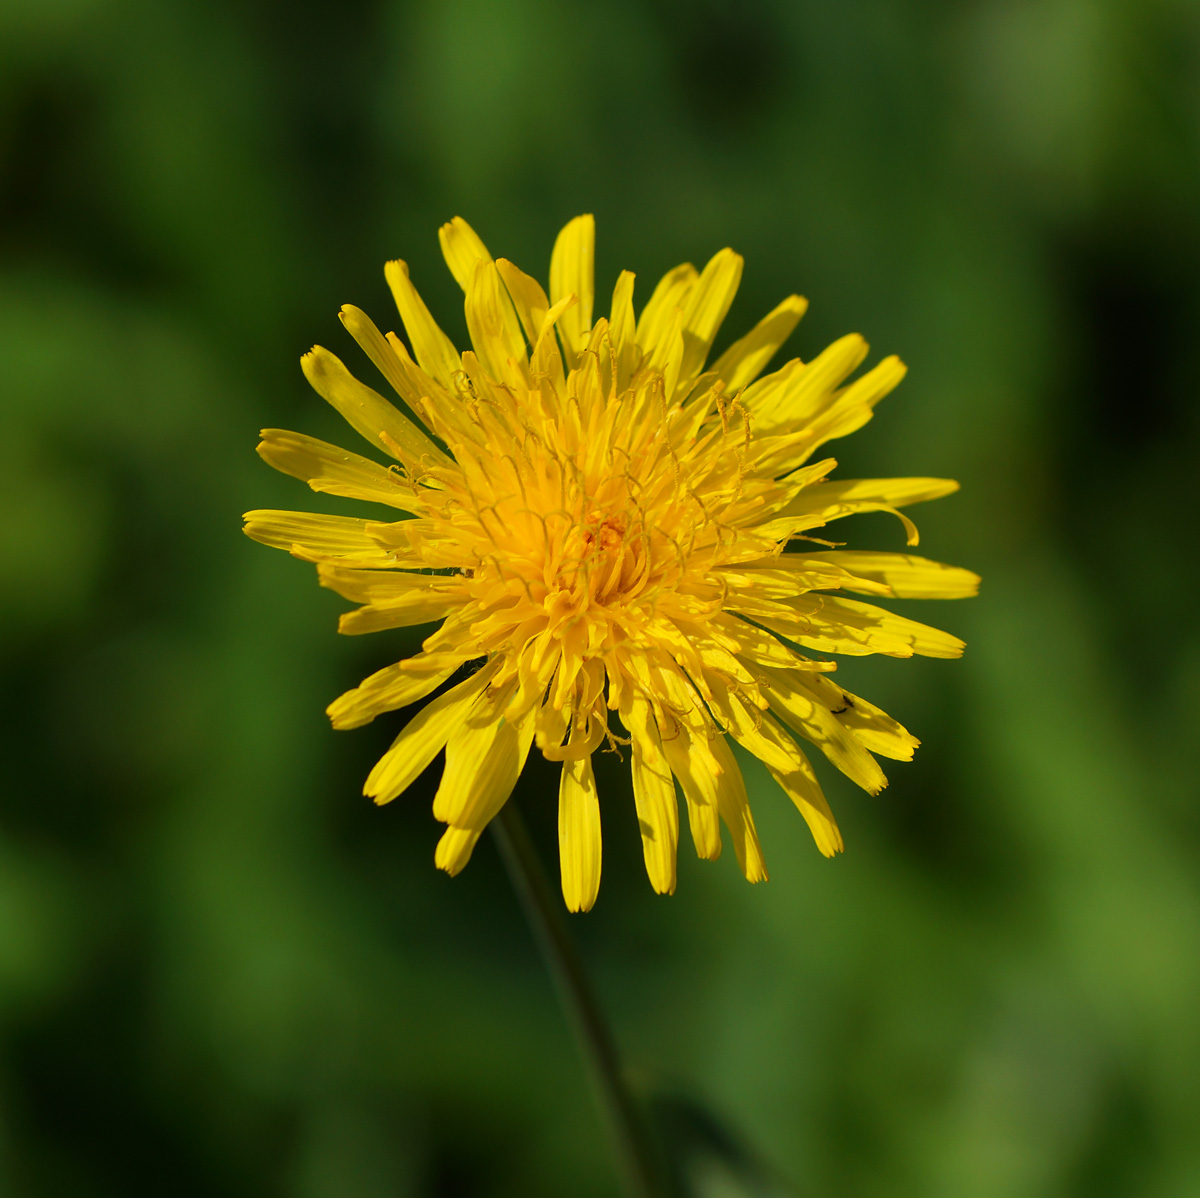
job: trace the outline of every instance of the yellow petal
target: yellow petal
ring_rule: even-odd
[[[461,367],[460,357],[451,340],[439,327],[410,280],[407,264],[399,259],[386,263],[385,276],[392,293],[417,361],[425,372],[449,389],[453,391],[453,376]]]
[[[924,477],[842,480],[817,483],[797,496],[788,507],[787,512],[819,512],[825,520],[880,507],[897,508],[942,497],[958,490],[960,484],[955,480]]]
[[[727,393],[733,393],[749,385],[766,367],[777,351],[790,335],[807,309],[807,300],[796,294],[787,298],[758,323],[751,331],[729,347],[713,366],[714,372],[725,382]]]
[[[319,584],[354,602],[382,604],[405,600],[412,594],[441,595],[453,597],[459,602],[467,602],[467,594],[462,577],[430,574],[397,570],[348,568],[334,564],[324,563],[318,565]]]
[[[618,392],[627,387],[637,366],[640,356],[636,338],[636,323],[633,304],[634,274],[629,271],[622,271],[614,288],[609,321],[609,332],[617,359],[618,378],[617,383]]]
[[[694,267],[689,263],[684,263],[667,273],[660,281],[637,322],[636,333],[637,341],[643,352],[652,353],[671,326],[676,309],[682,309],[698,276]]]
[[[678,621],[676,638],[659,637],[661,641],[684,658],[689,669],[700,667],[700,676],[694,679],[698,683],[703,683],[703,668],[708,667],[720,671],[735,681],[753,684],[753,676],[742,666],[734,655],[738,646],[722,635],[716,626],[724,617],[717,616],[707,625]]]
[[[500,257],[495,264],[516,310],[526,337],[531,345],[536,343],[551,305],[539,283],[534,279],[520,270],[509,260]]]
[[[811,560],[826,561],[867,582],[886,585],[897,598],[963,598],[978,594],[980,577],[974,572],[912,555],[863,551],[833,551],[805,555]],[[842,582],[843,589],[870,592],[869,585],[859,589],[853,582]]]
[[[664,394],[668,402],[674,397],[678,381],[681,375],[685,352],[685,345],[683,335],[683,311],[677,308],[672,311],[668,324],[655,344],[646,368],[662,374]]]
[[[457,216],[439,228],[439,239],[445,260],[456,280],[465,293],[468,289],[473,277],[476,262],[481,259],[491,262],[491,256],[483,242],[463,218]]]
[[[798,672],[787,674],[764,671],[764,690],[772,709],[786,725],[820,749],[832,763],[858,785],[872,794],[876,794],[887,785],[887,780],[878,764],[851,732],[805,685],[806,677]]]
[[[770,665],[787,669],[817,669],[825,667],[825,663],[815,662],[797,653],[769,633],[731,614],[722,613],[711,621],[711,627],[728,637],[735,647],[735,652],[746,660],[763,665]]]
[[[385,603],[369,604],[343,614],[339,619],[338,632],[344,635],[361,635],[394,628],[414,626],[439,620],[462,605],[463,601],[460,595],[443,591],[412,590]]]
[[[681,725],[662,740],[663,751],[672,772],[679,781],[687,804],[689,826],[697,854],[701,859],[714,860],[720,856],[721,844],[717,796],[718,779],[710,764],[711,754],[704,754],[694,743],[688,727]],[[713,728],[714,737],[721,735]]]
[[[680,736],[688,752],[691,769],[698,770],[702,768],[714,775],[720,774],[720,766],[710,750],[720,734],[701,696],[698,683],[686,674],[669,653],[661,652],[651,657],[644,670],[633,670],[656,697],[662,711],[655,719],[659,725],[663,752],[672,764],[671,747]],[[693,666],[689,659],[689,668],[694,668],[702,682],[703,665]]]
[[[461,357],[456,358],[456,366],[448,387],[427,373],[413,361],[404,344],[394,333],[388,333],[387,339],[399,365],[399,380],[402,385],[401,395],[412,409],[421,413],[422,418],[443,440],[452,441],[457,437],[469,441],[478,439],[478,431],[463,406],[457,392],[459,383],[464,373]],[[431,472],[421,475],[422,481],[427,481]]]
[[[393,554],[389,564],[406,568],[432,568],[453,567],[458,563],[432,562],[425,560],[426,555],[436,556],[444,543],[445,531],[434,519],[404,519],[392,522],[368,521],[366,530],[369,537],[379,546]]]
[[[453,674],[462,664],[463,658],[449,655],[436,656],[421,654],[413,658],[388,666],[365,679],[359,686],[345,693],[331,703],[326,710],[334,728],[341,730],[364,726],[383,713],[404,707],[423,698]]]
[[[411,372],[394,348],[364,312],[353,305],[344,305],[338,314],[342,323],[396,392],[403,398],[417,417],[424,422],[424,415],[419,405],[414,405],[409,398],[412,392]]]
[[[434,801],[434,817],[451,823],[437,845],[435,864],[454,876],[466,865],[482,832],[507,801],[524,766],[532,738],[532,712],[517,725],[502,719],[499,714],[506,700],[503,694],[482,698],[450,737],[446,747],[447,756],[446,767]]]
[[[854,382],[835,394],[833,401],[815,424],[817,436],[814,446],[857,430],[869,417],[874,406],[897,386],[907,373],[907,366],[896,356],[891,354]]]
[[[874,605],[837,596],[822,596],[810,595],[789,601],[789,605],[821,627],[821,634],[836,636],[838,630],[851,630],[850,639],[857,643],[859,634],[868,642],[881,645],[886,642],[899,647],[899,652],[891,648],[876,650],[898,656],[918,655],[939,658],[959,658],[966,644],[953,634],[898,615]]]
[[[768,434],[796,430],[785,436],[763,436],[756,455],[756,469],[780,476],[793,470],[807,460],[815,450],[830,440],[846,436],[860,428],[872,418],[874,405],[895,387],[904,376],[907,369],[899,359],[893,356],[884,360],[854,383],[839,391],[828,391],[806,400],[799,398],[805,410],[797,415],[781,407],[756,422],[757,427]]]
[[[578,302],[572,294],[551,307],[545,314],[530,357],[531,381],[539,384],[542,378],[549,378],[552,387],[561,393],[565,387],[564,363],[555,334],[555,328],[563,313]]]
[[[559,323],[568,368],[574,368],[592,327],[594,300],[594,257],[595,223],[593,215],[588,214],[575,217],[560,231],[553,248],[550,269],[550,302],[555,305],[571,293],[577,296],[579,303],[565,312]]]
[[[866,700],[843,689],[827,677],[813,674],[804,678],[804,685],[818,697],[852,733],[868,751],[893,759],[906,761],[911,760],[920,741],[889,715]]]
[[[877,653],[899,657],[918,655],[942,658],[956,658],[962,655],[964,642],[951,634],[892,613],[873,605],[829,595],[806,595],[776,606],[791,610],[767,612],[764,607],[757,607],[752,616],[758,623],[805,646],[823,651],[859,656]]]
[[[564,762],[560,782],[558,820],[562,894],[569,910],[583,912],[591,909],[597,897],[601,874],[602,849],[600,815],[597,790],[590,756]]]
[[[284,549],[307,560],[323,560],[333,558],[353,559],[355,565],[386,566],[394,562],[393,554],[380,546],[366,530],[377,522],[352,517],[263,509],[245,512],[244,534],[261,543]]]
[[[703,365],[718,331],[725,318],[738,288],[743,270],[743,258],[732,250],[727,248],[718,252],[706,265],[688,296],[682,324],[684,351],[681,374],[685,379],[694,377]]]
[[[417,488],[410,480],[361,456],[311,437],[281,429],[263,429],[257,451],[262,459],[278,470],[305,481],[314,491],[381,503],[411,512],[424,510]]]
[[[453,730],[446,747],[446,767],[432,806],[435,818],[458,827],[482,830],[508,799],[525,763],[531,739],[532,719],[525,719],[519,727],[501,717],[502,704],[481,700],[477,706],[478,718],[475,710]]]
[[[555,708],[551,702],[545,702],[538,711],[535,722],[535,739],[538,748],[545,754],[547,750],[554,752],[561,746],[572,720],[572,710],[568,707]]]
[[[456,876],[467,864],[484,829],[464,828],[453,826],[448,826],[439,841],[435,851],[435,866],[445,871],[451,876]]]
[[[468,287],[465,309],[467,326],[476,354],[493,379],[520,388],[526,383],[526,347],[517,316],[495,264],[489,260],[476,260],[473,275]]]
[[[718,763],[721,772],[715,776],[717,805],[720,816],[729,831],[739,865],[745,877],[752,883],[767,880],[768,876],[761,847],[752,816],[742,774],[727,739],[720,736],[710,744],[710,748]]]
[[[631,765],[635,803],[642,839],[644,860],[650,881],[656,892],[669,894],[675,891],[678,832],[678,806],[671,771],[662,752],[660,736],[648,704],[639,696],[630,695],[620,714],[632,738]]]
[[[447,466],[453,463],[423,432],[380,395],[352,376],[340,360],[320,346],[316,346],[300,360],[303,370],[311,385],[371,444],[408,463]]]
[[[919,543],[917,528],[910,519],[898,511],[899,507],[938,498],[958,490],[960,485],[954,480],[918,477],[913,478],[846,480],[819,483],[804,490],[786,505],[775,519],[755,529],[757,533],[778,541],[820,527],[833,520],[860,513],[882,511],[895,515],[905,526],[908,544],[913,547]]]
[[[750,413],[755,436],[800,431],[832,400],[834,390],[864,359],[868,351],[867,343],[859,334],[850,334],[835,342],[806,365],[795,360],[779,371],[748,387],[741,401]]]
[[[799,769],[785,773],[771,769],[772,776],[793,802],[808,824],[818,848],[824,856],[831,857],[843,850],[844,844],[836,822],[809,763],[805,759]]]
[[[799,768],[804,758],[799,746],[770,716],[752,712],[738,696],[726,690],[717,678],[710,676],[708,682],[713,692],[712,707],[725,722],[727,731],[738,743],[773,769],[789,772]]]
[[[843,588],[864,593],[888,596],[893,594],[891,587],[865,579],[857,579],[846,571],[827,563],[817,562],[797,554],[787,553],[774,560],[785,562],[794,557],[800,559],[795,565],[789,564],[779,568],[760,568],[742,571],[722,570],[720,575],[731,589],[725,605],[727,608],[740,610],[738,595],[747,595],[777,599],[786,599],[810,591]]]
[[[371,772],[364,787],[364,793],[378,804],[389,802],[396,797],[417,778],[443,748],[454,729],[462,720],[498,670],[502,659],[496,657],[475,674],[429,703],[412,718]]]
[[[542,748],[543,755],[547,760],[567,762],[584,758],[589,758],[604,740],[607,732],[607,722],[602,717],[602,713],[594,711],[585,711],[571,722],[571,734],[567,744],[551,743]]]

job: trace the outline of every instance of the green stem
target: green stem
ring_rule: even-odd
[[[519,811],[511,799],[492,823],[501,855],[573,1026],[609,1124],[631,1198],[664,1198],[668,1193],[645,1120],[623,1076],[614,1041],[568,933],[559,897],[552,889]]]

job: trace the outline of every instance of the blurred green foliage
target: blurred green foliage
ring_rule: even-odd
[[[980,600],[904,609],[967,637],[965,661],[848,661],[842,674],[926,741],[878,800],[823,770],[849,849],[826,863],[788,802],[758,773],[750,778],[772,882],[749,888],[728,853],[716,866],[682,855],[679,894],[657,899],[644,881],[632,808],[616,768],[605,766],[605,877],[597,910],[572,922],[628,1055],[648,1087],[673,1096],[684,1166],[698,1195],[782,1192],[860,1198],[1183,1198],[1200,1193],[1200,903],[1195,731],[1200,714],[1194,332],[1200,288],[1200,9],[1184,0],[622,2],[314,0],[0,0],[0,633],[5,781],[0,826],[0,1193],[34,1197],[150,1194],[338,1198],[613,1194],[616,1182],[584,1073],[489,841],[458,880],[434,871],[429,784],[376,811],[358,788],[398,721],[333,735],[323,705],[413,642],[406,634],[343,641],[332,634],[338,604],[300,563],[241,538],[237,515],[251,506],[309,507],[312,496],[253,456],[260,425],[347,440],[295,362],[318,339],[370,376],[333,314],[353,301],[390,325],[382,262],[403,255],[436,314],[461,337],[461,296],[438,258],[435,225],[461,212],[496,251],[543,275],[556,229],[576,212],[598,214],[600,291],[632,267],[643,299],[661,270],[732,243],[748,261],[725,341],[795,288],[813,303],[790,348],[805,357],[851,329],[910,362],[911,376],[866,429],[835,447],[845,474],[952,474],[964,492],[918,511],[925,552],[985,574]],[[554,848],[554,774],[532,767],[519,800],[548,856]],[[851,544],[899,548],[895,524],[863,517]],[[757,1183],[739,1172],[739,1152],[771,1163]]]

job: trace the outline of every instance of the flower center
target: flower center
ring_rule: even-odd
[[[584,526],[583,539],[586,548],[602,553],[616,551],[622,546],[627,522],[624,515],[613,515],[607,516],[600,512],[593,510]]]

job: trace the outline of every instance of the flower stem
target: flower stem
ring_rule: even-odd
[[[523,820],[512,799],[492,823],[503,860],[550,971],[589,1068],[599,1098],[606,1115],[631,1198],[668,1198],[655,1148],[644,1117],[622,1073],[615,1043],[567,930],[558,896],[552,889]]]

